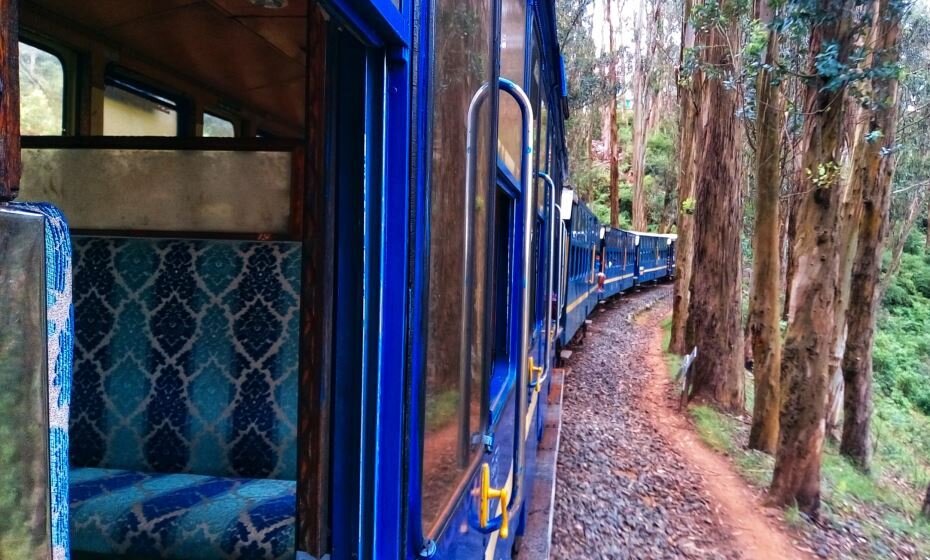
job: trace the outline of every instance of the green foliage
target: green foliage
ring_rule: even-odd
[[[899,274],[890,285],[883,298],[883,310],[879,318],[875,341],[874,356],[875,381],[878,388],[885,397],[904,406],[913,406],[930,416],[930,256],[924,253],[923,232],[914,231],[907,240]]]

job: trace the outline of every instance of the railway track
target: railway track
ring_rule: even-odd
[[[636,404],[651,376],[649,361],[641,358],[655,341],[655,328],[668,313],[672,287],[663,285],[624,295],[620,300],[603,304],[590,316],[592,322],[582,343],[576,347],[568,364],[564,387],[561,446],[559,455],[551,558],[597,558],[740,558],[732,544],[733,540],[703,488],[700,476],[689,472],[686,461],[658,435],[647,413]]]

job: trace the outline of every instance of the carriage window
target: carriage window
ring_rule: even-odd
[[[175,101],[116,80],[108,80],[104,93],[104,136],[178,136],[179,126],[178,107]]]
[[[525,0],[504,0],[502,7],[502,23],[500,53],[500,69],[501,77],[508,79],[524,88],[526,12]],[[509,94],[501,93],[499,111],[499,130],[498,155],[517,180],[520,180],[521,149],[522,137],[522,118],[520,109],[516,102]]]
[[[234,123],[227,119],[208,113],[204,113],[203,118],[203,137],[210,137],[231,138],[236,136],[236,128]]]
[[[437,100],[432,118],[432,131],[429,220],[433,227],[429,242],[428,300],[426,342],[425,397],[421,490],[423,531],[433,535],[440,527],[446,507],[458,496],[457,491],[473,460],[480,451],[480,439],[472,435],[484,432],[486,414],[483,410],[485,359],[488,241],[488,211],[491,188],[492,157],[490,103],[484,103],[478,118],[476,136],[478,142],[474,153],[476,176],[473,198],[466,199],[463,179],[468,162],[465,122],[473,95],[493,78],[492,36],[493,0],[435,0],[432,97]],[[462,256],[467,241],[463,224],[465,212],[471,212],[473,227],[471,240],[474,258],[470,286],[464,284],[465,271]]]
[[[549,158],[548,112],[548,108],[545,99],[543,99],[538,120],[538,130],[536,146],[537,148],[537,170],[547,172],[549,168],[548,162]]]
[[[63,134],[65,91],[64,63],[57,56],[41,49],[25,43],[19,43],[19,58],[21,134],[37,136],[55,136]]]
[[[108,148],[92,149],[27,149],[22,150],[24,172],[21,183],[20,199],[26,201],[47,201],[55,203],[65,212],[72,227],[79,229],[155,231],[289,234],[291,211],[293,153],[281,151],[235,151],[131,149]],[[261,196],[255,196],[257,185],[261,185]]]

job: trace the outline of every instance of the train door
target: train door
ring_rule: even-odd
[[[436,0],[422,4],[431,26],[423,30],[419,56],[424,77],[420,101],[422,120],[419,156],[422,162],[417,201],[417,252],[413,312],[412,401],[420,409],[411,418],[412,445],[409,478],[408,557],[465,558],[509,557],[523,503],[524,456],[531,308],[530,291],[532,240],[530,234],[535,225],[534,180],[531,160],[533,111],[523,89],[529,15],[525,0]]]

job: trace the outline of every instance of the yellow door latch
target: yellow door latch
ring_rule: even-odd
[[[483,463],[481,469],[479,508],[479,524],[481,529],[488,528],[490,513],[490,499],[498,499],[501,511],[501,521],[499,529],[501,539],[507,539],[509,534],[509,515],[508,511],[509,493],[507,489],[495,489],[490,487],[490,469],[488,463]]]
[[[529,367],[530,375],[533,380],[531,381],[530,386],[534,388],[536,392],[539,392],[544,381],[543,375],[544,373],[544,367],[535,365],[534,359],[530,356],[529,361]]]

